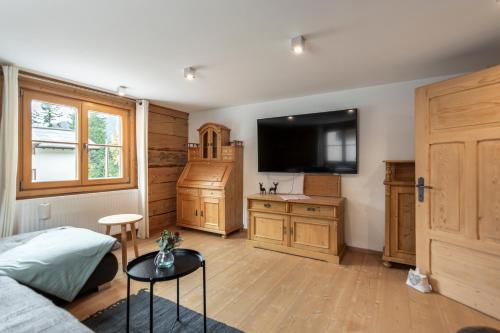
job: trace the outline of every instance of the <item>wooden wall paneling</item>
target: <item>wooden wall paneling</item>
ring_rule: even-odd
[[[186,119],[186,121],[189,117],[189,113],[184,112],[160,106],[154,104],[150,104],[149,107],[149,113],[157,113],[161,115],[175,117],[175,118]]]
[[[182,137],[173,135],[169,135],[153,133],[149,133],[149,138],[148,136],[149,144],[149,149],[160,150],[167,150],[184,151],[186,147],[186,137]]]
[[[167,227],[172,225],[175,224],[176,216],[176,211],[175,211],[167,213],[153,216],[149,216],[149,226],[150,234],[154,234],[162,231]]]
[[[148,160],[149,168],[167,166],[182,166],[186,164],[187,160],[187,152],[179,151],[162,151],[149,149],[148,153],[149,157]],[[187,142],[187,137],[186,140]]]
[[[148,169],[148,180],[149,184],[159,183],[163,183],[173,181],[177,181],[181,173],[183,168],[178,166],[174,166],[170,167],[156,167]]]
[[[167,135],[171,135],[175,136],[184,137],[187,132],[188,134],[188,120],[183,118],[179,118],[172,116],[151,112],[149,115],[149,133],[153,133]]]
[[[174,211],[176,210],[176,198],[169,198],[167,199],[152,201],[149,204],[149,216],[152,216],[159,215]]]
[[[148,123],[148,174],[149,226],[150,234],[161,231],[170,225],[175,224],[176,217],[177,203],[176,183],[187,161],[188,119],[188,114],[183,112],[167,108],[152,104],[150,104],[149,108]]]

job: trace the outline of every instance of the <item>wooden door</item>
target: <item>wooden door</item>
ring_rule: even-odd
[[[287,232],[288,224],[288,217],[283,215],[255,212],[250,212],[251,234],[251,240],[280,245],[287,245],[288,241],[288,236]]]
[[[178,199],[178,211],[177,209],[178,216],[178,220],[180,224],[197,226],[200,226],[200,202],[199,197],[188,195],[179,195]]]
[[[415,264],[415,188],[407,186],[394,186],[391,188],[390,221],[390,237],[389,256],[401,259],[405,262],[410,262]]]
[[[336,238],[332,236],[333,229],[332,226],[332,222],[318,219],[298,217],[292,216],[290,222],[290,246],[292,247],[319,252],[329,253],[332,247],[331,240]]]
[[[206,228],[218,230],[224,230],[223,224],[224,212],[223,208],[223,204],[219,198],[201,198],[201,212],[202,226]]]
[[[425,190],[423,203],[419,199],[416,206],[417,266],[430,275],[433,288],[444,295],[500,319],[500,65],[483,71],[416,89],[416,177],[424,177],[425,185],[433,187]]]

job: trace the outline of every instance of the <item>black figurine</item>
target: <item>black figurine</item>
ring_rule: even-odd
[[[276,194],[277,192],[277,188],[279,183],[277,182],[273,182],[274,186],[275,187],[270,187],[269,192],[270,195],[272,193]]]
[[[264,186],[263,188],[263,183],[259,182],[260,189],[260,193],[261,195],[265,195],[266,194],[266,190]]]

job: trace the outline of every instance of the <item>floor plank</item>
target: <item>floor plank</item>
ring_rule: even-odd
[[[207,312],[210,317],[247,332],[432,332],[454,332],[463,326],[474,325],[486,325],[500,329],[500,321],[483,314],[438,294],[422,294],[405,286],[407,270],[403,268],[385,268],[376,254],[349,251],[340,265],[249,247],[245,244],[245,233],[239,233],[224,239],[216,235],[195,231],[181,230],[184,240],[182,246],[200,251],[205,257],[207,265]],[[81,320],[121,299],[126,297],[126,275],[120,271],[109,289],[83,297],[66,306],[67,310]],[[195,311],[202,312],[202,272],[199,270],[181,279],[180,286],[181,304]],[[176,301],[175,281],[155,284],[155,294]],[[139,241],[139,250],[141,254],[157,250],[155,238]],[[134,294],[149,285],[132,281],[131,290]],[[133,258],[133,248],[128,247],[128,259]],[[120,262],[121,255],[119,249],[115,254]]]

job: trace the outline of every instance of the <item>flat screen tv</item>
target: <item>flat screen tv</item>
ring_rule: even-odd
[[[258,129],[258,172],[323,173],[333,173],[356,174],[358,167],[358,109],[353,109],[342,110],[300,115],[261,119],[257,119]]]

